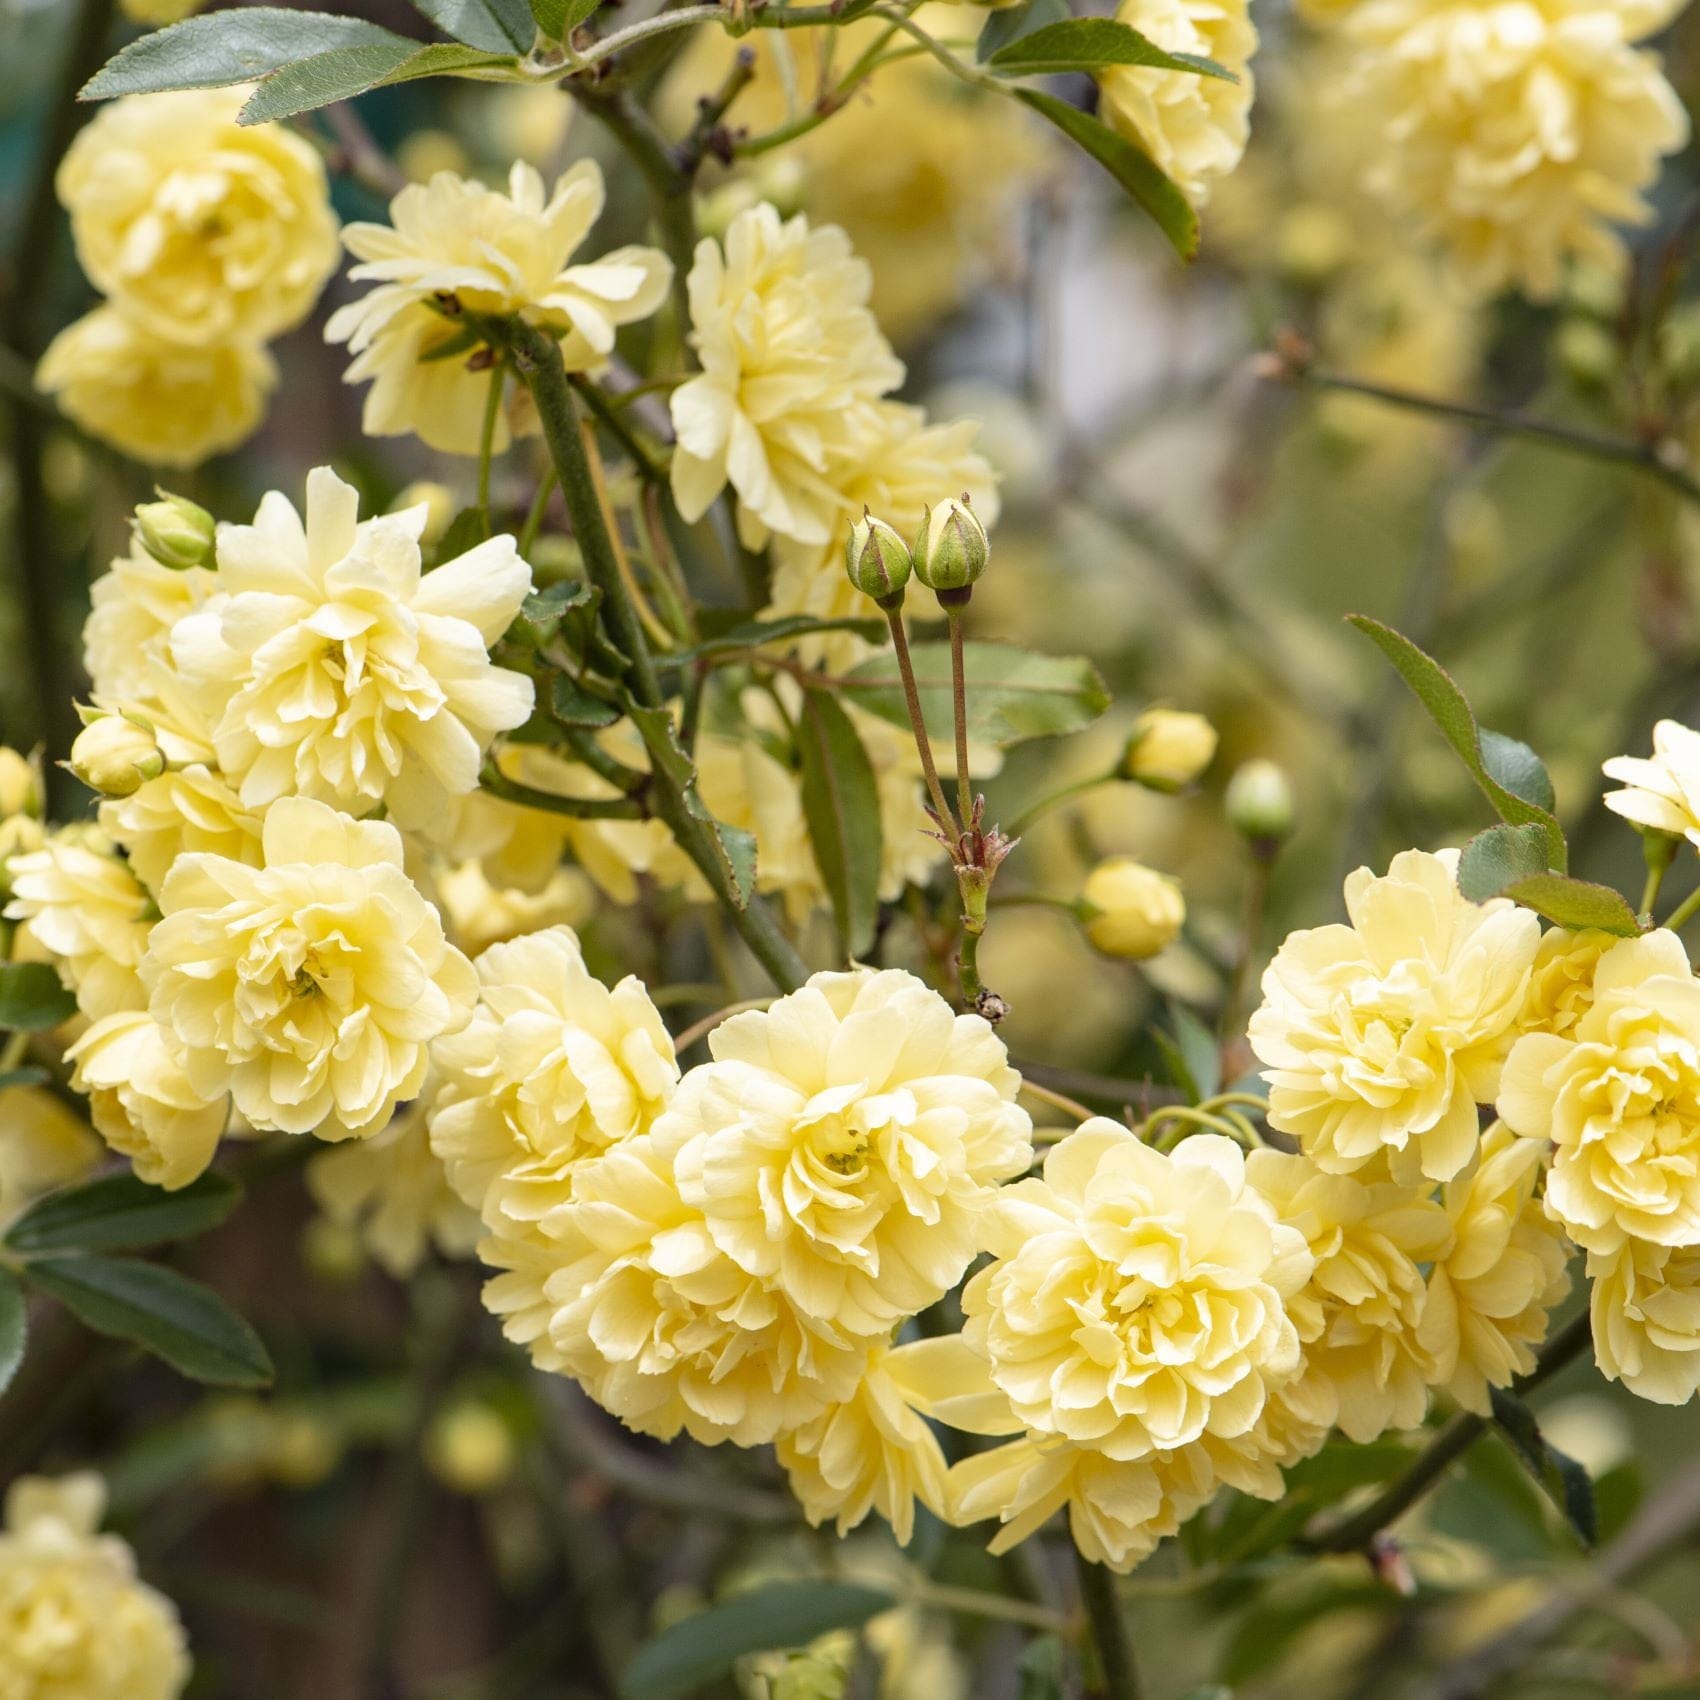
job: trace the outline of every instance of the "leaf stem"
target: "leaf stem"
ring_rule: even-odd
[[[1700,909],[1700,886],[1677,906],[1663,924],[1666,929],[1678,932]]]
[[[1102,1678],[1101,1685],[1087,1687],[1089,1700],[1142,1700],[1143,1694],[1134,1658],[1133,1647],[1117,1593],[1114,1574],[1103,1565],[1091,1561],[1076,1549],[1075,1558],[1082,1604],[1086,1612]]]
[[[517,543],[517,550],[522,558],[528,557],[535,546],[547,511],[548,502],[557,485],[557,476],[551,464],[545,470],[539,482],[538,490],[525,519]]]
[[[1061,804],[1087,792],[1117,781],[1121,775],[1113,769],[1068,784],[1035,802],[1016,816],[1007,830],[1011,838],[1019,838],[1040,818]]]
[[[582,798],[565,796],[535,788],[507,778],[492,762],[486,764],[481,774],[480,787],[492,796],[529,808],[583,820],[606,819],[636,820],[645,818],[645,811],[637,799],[628,795],[611,798]]]

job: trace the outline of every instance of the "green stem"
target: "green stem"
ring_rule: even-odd
[[[1076,1549],[1075,1558],[1082,1603],[1086,1611],[1103,1683],[1087,1688],[1089,1700],[1143,1700],[1130,1637],[1117,1593],[1114,1574],[1105,1567],[1089,1560]]]
[[[499,357],[493,365],[481,429],[477,486],[477,500],[487,533],[490,528],[490,482],[495,433],[499,418],[507,370],[507,361]]]
[[[1369,382],[1320,368],[1292,364],[1276,354],[1273,375],[1284,381],[1301,383],[1317,389],[1352,394],[1411,411],[1458,422],[1503,435],[1534,441],[1565,453],[1627,467],[1663,484],[1685,499],[1700,505],[1700,482],[1671,456],[1675,448],[1656,442],[1608,437],[1510,411],[1497,411]]]
[[[1118,771],[1112,770],[1072,782],[1032,804],[1015,818],[1008,829],[1010,838],[1019,838],[1041,817],[1063,803],[1087,792],[1116,781],[1121,777]]]
[[[620,819],[635,820],[645,818],[645,810],[635,798],[624,795],[614,798],[576,798],[541,790],[507,778],[493,763],[486,763],[481,775],[479,787],[493,796],[526,807],[578,819]]]
[[[1368,1550],[1385,1528],[1411,1508],[1442,1475],[1489,1428],[1489,1420],[1469,1412],[1458,1414],[1442,1427],[1406,1473],[1400,1477],[1359,1512],[1300,1541],[1303,1549],[1316,1552],[1347,1552]],[[1531,1392],[1575,1359],[1591,1342],[1591,1318],[1586,1307],[1549,1338],[1537,1356],[1535,1368],[1514,1383],[1513,1390],[1519,1397]]]
[[[1637,915],[1650,918],[1658,898],[1669,864],[1667,860],[1666,862],[1649,866]]]
[[[1666,929],[1678,932],[1700,909],[1700,886],[1680,903],[1663,924]]]
[[[962,1002],[972,1012],[977,1006],[985,989],[978,970],[977,953],[984,926],[983,921],[976,925],[966,919],[957,958]]]
[[[557,478],[552,465],[544,471],[539,483],[538,490],[529,510],[517,542],[517,549],[522,558],[530,555],[536,544],[547,510],[548,501],[557,486]]]
[[[959,834],[963,828],[954,822],[935,766],[913,667],[900,605],[885,610],[903,690],[906,707],[933,810],[941,831]]]
[[[598,385],[579,374],[569,374],[569,381],[575,393],[584,403],[589,411],[619,443],[647,484],[666,484],[668,470],[667,462],[637,434],[619,407],[613,404]]]
[[[964,832],[968,832],[973,816],[973,801],[969,771],[967,701],[964,644],[965,610],[960,605],[952,605],[947,608],[952,671],[953,711],[959,819]]]
[[[578,728],[568,728],[566,734],[567,741],[577,759],[622,792],[631,795],[641,791],[648,783],[649,775],[620,762],[597,742],[593,734]]]

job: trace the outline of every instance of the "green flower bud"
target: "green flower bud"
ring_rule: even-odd
[[[1291,787],[1284,771],[1274,761],[1255,759],[1241,765],[1231,778],[1225,796],[1226,815],[1236,831],[1252,842],[1272,845],[1290,836],[1295,820],[1295,805]]]
[[[74,741],[68,766],[71,772],[91,789],[109,797],[127,797],[165,770],[165,759],[151,724],[139,716],[78,708],[85,721],[84,729]]]
[[[948,501],[926,510],[913,553],[915,574],[925,586],[959,603],[984,572],[989,558],[989,543],[983,526],[973,513],[966,494],[958,501]]]
[[[846,570],[852,584],[884,608],[893,608],[900,604],[913,567],[910,551],[900,535],[889,524],[871,516],[865,509],[863,518],[853,526],[846,543]]]
[[[210,565],[213,555],[215,524],[212,514],[187,499],[159,491],[160,500],[139,505],[133,519],[141,545],[151,557],[162,565],[179,570]]]

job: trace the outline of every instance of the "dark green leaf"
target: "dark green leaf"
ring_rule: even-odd
[[[263,6],[207,13],[144,35],[119,53],[81,89],[81,99],[101,99],[133,93],[236,85],[262,78],[286,65],[342,48],[396,45],[410,52],[421,45],[361,19],[273,6]]]
[[[1179,1002],[1170,1002],[1169,1013],[1177,1046],[1200,1101],[1215,1095],[1221,1087],[1221,1055],[1215,1037],[1194,1013]]]
[[[1628,938],[1641,932],[1639,922],[1628,902],[1616,889],[1554,873],[1545,873],[1519,879],[1504,887],[1501,893],[1558,925],[1577,930],[1592,928]]]
[[[1200,232],[1195,212],[1181,191],[1140,148],[1066,101],[1029,87],[1013,91],[1018,99],[1040,113],[1104,167],[1150,216],[1184,260],[1196,258]]]
[[[57,1026],[75,1014],[77,1009],[75,997],[62,983],[52,966],[41,963],[0,963],[0,1029],[16,1031],[40,1031]]]
[[[28,1333],[27,1306],[24,1291],[16,1275],[0,1266],[0,1394],[11,1383],[23,1359]]]
[[[1456,880],[1461,894],[1473,902],[1485,902],[1500,895],[1509,885],[1528,877],[1546,874],[1547,835],[1539,825],[1510,826],[1500,823],[1477,834],[1462,847]]]
[[[831,903],[846,956],[860,958],[871,946],[878,917],[878,889],[882,856],[882,826],[876,775],[855,727],[836,700],[824,690],[805,689],[796,730],[801,764],[801,797],[814,855]]]
[[[1550,810],[1515,793],[1490,771],[1484,759],[1482,739],[1473,711],[1459,686],[1432,658],[1394,629],[1364,616],[1351,615],[1348,622],[1371,638],[1393,663],[1506,824],[1541,826],[1547,837],[1547,866],[1562,873],[1568,864],[1563,832]],[[1500,760],[1504,758],[1503,746],[1496,746]]]
[[[371,89],[437,75],[448,75],[514,64],[512,56],[499,56],[456,44],[419,45],[398,40],[391,44],[376,44],[337,49],[289,64],[262,83],[237,116],[239,124],[252,125],[289,117],[359,95]]]
[[[0,1072],[0,1091],[18,1087],[35,1086],[47,1082],[50,1077],[46,1070],[38,1066],[31,1065]]]
[[[1002,47],[1024,36],[1049,25],[1065,20],[1070,16],[1067,0],[1023,0],[1023,3],[990,12],[976,42],[976,59],[983,64]]]
[[[189,1378],[218,1385],[249,1387],[264,1385],[273,1378],[273,1366],[255,1331],[211,1290],[168,1269],[136,1260],[79,1256],[32,1261],[26,1268],[29,1282],[59,1300],[93,1331],[133,1342],[152,1352]]]
[[[131,1173],[112,1174],[54,1192],[31,1206],[5,1233],[5,1244],[13,1251],[31,1256],[48,1253],[130,1250],[188,1238],[211,1230],[227,1217],[241,1197],[239,1186],[221,1174],[206,1172],[178,1191],[169,1192],[145,1183]]]
[[[1070,734],[1090,725],[1107,708],[1110,698],[1096,670],[1085,660],[1050,657],[999,644],[969,643],[965,647],[970,739],[1005,746],[1032,738]],[[851,671],[842,686],[854,704],[906,729],[909,723],[894,653],[887,648],[866,658]],[[945,742],[953,735],[950,650],[946,643],[923,643],[912,646],[914,670],[930,735]]]
[[[558,619],[572,609],[594,607],[599,599],[599,592],[586,581],[568,579],[558,581],[528,595],[522,606],[522,614],[527,618],[540,624],[549,619]]]
[[[1591,1547],[1598,1543],[1599,1530],[1592,1483],[1584,1467],[1548,1443],[1529,1407],[1506,1390],[1491,1389],[1492,1415],[1529,1473],[1540,1484],[1583,1545]]]
[[[1234,82],[1238,79],[1211,60],[1192,55],[1170,55],[1129,25],[1107,18],[1093,17],[1054,22],[1021,36],[991,54],[985,64],[999,75],[1017,76],[1091,70],[1114,65],[1140,66],[1194,74]]]
[[[1552,782],[1545,766],[1533,749],[1521,741],[1482,727],[1479,734],[1483,765],[1491,777],[1507,791],[1549,814],[1556,808],[1556,798]]]
[[[750,1653],[803,1646],[831,1631],[855,1628],[897,1603],[891,1593],[835,1580],[777,1582],[741,1592],[670,1626],[642,1647],[626,1668],[620,1687],[625,1700],[678,1700],[729,1671],[736,1660]]]
[[[530,0],[530,10],[539,31],[551,41],[563,41],[577,26],[587,20],[598,8],[603,0]]]
[[[1389,1439],[1359,1444],[1336,1438],[1311,1458],[1299,1462],[1285,1472],[1286,1491],[1279,1501],[1268,1502],[1245,1496],[1231,1497],[1205,1541],[1204,1556],[1221,1565],[1243,1564],[1258,1559],[1287,1546],[1316,1516],[1358,1489],[1386,1482],[1409,1466],[1414,1454],[1410,1445]]]
[[[580,729],[595,730],[611,725],[620,718],[618,709],[584,691],[567,673],[556,674],[552,690],[550,706],[554,718],[562,724]]]
[[[455,41],[495,54],[527,53],[534,43],[536,30],[531,8],[522,0],[410,0],[415,8]]]
[[[819,633],[850,632],[869,641],[877,641],[886,635],[887,628],[884,620],[851,618],[823,619],[807,615],[790,615],[764,620],[741,620],[726,630],[706,638],[691,649],[666,657],[668,664],[738,652]]]
[[[1017,1662],[1018,1688],[1017,1700],[1067,1700],[1066,1678],[1067,1662],[1065,1647],[1059,1636],[1046,1633],[1035,1638],[1027,1644]]]

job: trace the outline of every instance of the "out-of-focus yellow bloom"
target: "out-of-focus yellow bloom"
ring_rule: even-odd
[[[425,509],[425,518],[418,539],[423,548],[435,548],[456,515],[457,505],[454,493],[445,485],[437,481],[419,480],[408,485],[399,493],[388,511],[396,515],[421,506]]]
[[[1268,1072],[1271,1126],[1295,1136],[1319,1168],[1349,1174],[1386,1153],[1396,1180],[1449,1179],[1467,1165],[1478,1143],[1477,1103],[1492,1101],[1541,937],[1538,919],[1503,898],[1479,905],[1466,901],[1456,887],[1457,851],[1396,855],[1385,877],[1360,868],[1345,883],[1350,923],[1295,932],[1284,942],[1262,980],[1264,1002],[1250,1020],[1249,1041]]]
[[[170,631],[180,619],[197,608],[212,594],[216,581],[214,573],[204,568],[176,569],[154,559],[137,541],[126,555],[115,558],[91,588],[91,608],[83,628],[83,657],[96,697],[138,705],[151,705],[161,666],[170,667]]]
[[[870,405],[901,383],[904,372],[867,307],[871,275],[839,227],[812,227],[802,215],[783,222],[771,205],[761,204],[736,217],[722,242],[699,242],[689,281],[691,341],[704,370],[674,391],[670,403],[678,443],[671,464],[672,490],[683,516],[694,522],[729,483],[738,498],[740,531],[749,546],[761,546],[772,532],[808,545],[841,544],[840,526],[849,510],[842,486],[870,426]]]
[[[173,343],[210,348],[258,344],[295,326],[307,315],[337,262],[336,228],[322,159],[308,141],[280,123],[243,127],[235,121],[251,90],[239,88],[127,96],[102,108],[74,139],[56,175],[57,192],[69,213],[79,259],[90,280],[138,326]]]
[[[653,1132],[657,1148],[673,1163],[680,1196],[704,1216],[710,1241],[746,1274],[776,1285],[802,1313],[850,1333],[875,1336],[936,1300],[960,1278],[978,1246],[984,1213],[1000,1182],[1023,1172],[1031,1160],[1030,1119],[1014,1102],[1020,1082],[992,1028],[977,1015],[956,1015],[933,990],[901,970],[819,974],[765,1011],[734,1016],[710,1035],[712,1062],[691,1070]]]
[[[1679,936],[1662,929],[1618,942],[1599,959],[1594,975],[1592,1005],[1567,1035],[1533,1032],[1520,1037],[1507,1060],[1498,1105],[1500,1115],[1516,1133],[1553,1142],[1545,1193],[1547,1206],[1578,1243],[1591,1251],[1611,1252],[1626,1236],[1672,1246],[1700,1243],[1700,991]]]
[[[1612,225],[1645,223],[1652,215],[1642,195],[1657,175],[1660,158],[1684,145],[1688,119],[1655,54],[1633,45],[1670,21],[1678,0],[1629,5],[1590,0],[1366,0],[1345,14],[1339,28],[1349,49],[1337,98],[1349,121],[1373,125],[1380,141],[1363,157],[1364,182],[1442,243],[1463,279],[1484,294],[1514,286],[1541,300],[1558,292],[1567,260],[1582,259],[1621,270],[1625,250]]]
[[[20,814],[40,819],[44,805],[44,792],[39,763],[8,746],[0,745],[0,821]]]
[[[1433,1365],[1419,1330],[1426,1299],[1421,1265],[1443,1254],[1452,1238],[1446,1210],[1410,1189],[1387,1182],[1367,1184],[1354,1177],[1327,1174],[1306,1157],[1262,1149],[1248,1158],[1248,1175],[1284,1221],[1299,1230],[1315,1259],[1314,1274],[1290,1306],[1303,1341],[1306,1362],[1336,1400],[1338,1426],[1354,1441],[1365,1442],[1390,1429],[1417,1426],[1426,1409]]]
[[[1607,793],[1603,801],[1609,809],[1640,827],[1683,837],[1700,847],[1700,733],[1667,718],[1653,727],[1653,758],[1615,757],[1602,764],[1604,776],[1620,781],[1626,789]]]
[[[573,1170],[584,1157],[647,1131],[671,1097],[679,1077],[672,1042],[642,982],[630,975],[610,991],[588,971],[572,929],[559,926],[490,947],[478,958],[479,1000],[470,1022],[461,1031],[438,1040],[433,1051],[443,1082],[431,1113],[431,1143],[456,1191],[497,1232],[520,1237],[572,1194]]]
[[[512,620],[532,584],[511,536],[494,536],[425,576],[417,539],[426,519],[425,507],[359,521],[357,491],[325,466],[308,474],[305,520],[279,491],[264,497],[252,525],[221,528],[213,598],[172,628],[171,657],[208,711],[220,766],[249,808],[295,793],[360,813],[382,800],[404,827],[435,819],[447,799],[474,790],[484,752],[497,732],[522,724],[533,707],[531,679],[491,664],[487,652]]]
[[[0,1126],[6,1131],[0,1141],[0,1229],[6,1225],[38,1196],[84,1177],[100,1158],[101,1145],[81,1118],[52,1092],[26,1085],[0,1088]]]
[[[1578,931],[1554,927],[1544,933],[1533,966],[1527,995],[1517,1023],[1518,1034],[1534,1032],[1570,1036],[1593,1003],[1595,973],[1601,957],[1619,941],[1617,936],[1594,929]]]
[[[447,352],[463,338],[463,327],[431,306],[437,296],[453,296],[467,312],[519,316],[558,339],[568,371],[597,370],[613,351],[616,328],[648,316],[660,305],[672,278],[671,263],[653,247],[625,247],[585,263],[572,260],[604,208],[605,190],[599,165],[582,160],[559,179],[549,197],[535,167],[516,161],[506,194],[446,172],[405,188],[391,201],[391,225],[355,224],[344,233],[345,244],[358,261],[349,278],[377,285],[360,300],[338,309],[326,326],[327,341],[347,343],[354,357],[346,381],[375,380],[365,404],[363,427],[369,435],[417,434],[432,447],[451,453],[478,453],[491,376],[487,363]],[[512,407],[497,419],[494,447],[502,450],[513,434],[534,435],[539,426],[523,385],[514,385]]]
[[[238,1110],[255,1128],[341,1138],[381,1132],[399,1101],[417,1096],[426,1076],[429,1042],[465,1024],[474,1006],[478,984],[470,963],[444,939],[440,918],[403,873],[401,836],[388,822],[355,822],[308,798],[285,798],[270,806],[262,829],[263,867],[257,869],[214,855],[187,855],[176,862],[158,895],[163,918],[154,928],[143,968],[154,1018],[168,1029],[195,1090],[207,1098],[231,1090]]]
[[[1253,1429],[1272,1388],[1295,1378],[1302,1368],[1299,1335],[1287,1306],[1311,1275],[1313,1259],[1302,1238],[1248,1181],[1243,1155],[1232,1142],[1211,1134],[1188,1138],[1171,1156],[1154,1151],[1120,1125],[1099,1117],[1059,1143],[1046,1158],[1042,1176],[1005,1189],[988,1213],[982,1236],[994,1259],[964,1290],[965,1344],[983,1356],[1021,1425],[1036,1435],[1058,1436],[1123,1462],[1187,1446],[1207,1435],[1231,1442]]]
[[[306,1171],[307,1186],[320,1209],[336,1224],[357,1229],[366,1251],[393,1278],[401,1280],[414,1273],[430,1248],[449,1258],[469,1257],[481,1235],[478,1217],[451,1189],[442,1161],[432,1151],[427,1130],[427,1111],[432,1092],[429,1083],[421,1096],[399,1111],[381,1133],[315,1154]]]
[[[453,1490],[468,1494],[486,1494],[512,1478],[517,1452],[513,1433],[499,1412],[486,1403],[468,1399],[452,1404],[433,1420],[425,1438],[424,1455],[434,1475]]]
[[[575,868],[558,866],[543,889],[535,894],[492,884],[479,862],[470,861],[437,874],[432,890],[454,943],[470,956],[522,934],[558,925],[577,928],[590,919],[596,908],[595,892],[589,880]]]
[[[1196,207],[1207,201],[1213,181],[1233,170],[1246,149],[1254,89],[1249,63],[1259,41],[1245,0],[1122,0],[1115,16],[1169,53],[1186,53],[1213,59],[1237,79],[1231,82],[1190,73],[1139,66],[1114,66],[1100,74],[1101,114],[1107,123],[1143,147]]]
[[[68,1052],[74,1089],[87,1095],[95,1127],[113,1149],[130,1158],[138,1177],[170,1191],[187,1185],[207,1168],[229,1121],[229,1101],[223,1090],[204,1094],[191,1083],[170,1037],[145,1009],[110,1014],[95,1022]]]
[[[115,306],[98,307],[59,333],[45,351],[35,374],[37,387],[55,399],[66,415],[86,431],[147,465],[188,468],[243,442],[257,426],[278,376],[276,364],[261,345],[245,342],[186,344],[163,338]]]
[[[34,939],[53,956],[64,978],[76,994],[81,1012],[92,1020],[118,1011],[141,1008],[147,1000],[137,971],[149,938],[151,900],[124,860],[117,855],[105,835],[91,829],[64,829],[52,835],[41,849],[10,858],[6,872],[13,898],[4,912],[9,919],[27,921]]]
[[[1534,1348],[1546,1337],[1551,1310],[1568,1294],[1567,1249],[1561,1227],[1544,1213],[1538,1193],[1544,1151],[1538,1142],[1520,1139],[1500,1122],[1486,1131],[1475,1163],[1445,1187],[1444,1200],[1452,1231],[1451,1246],[1431,1267],[1418,1333],[1433,1362],[1433,1379],[1462,1406],[1486,1417],[1490,1411],[1489,1388],[1503,1388],[1535,1366]]]
[[[1195,781],[1214,758],[1218,740],[1214,726],[1201,714],[1164,709],[1150,709],[1139,716],[1133,726],[1122,764],[1123,776],[1159,790],[1176,790]]]
[[[1085,930],[1094,947],[1106,954],[1139,961],[1158,954],[1176,939],[1185,920],[1185,902],[1177,882],[1125,855],[1102,860],[1087,877],[1082,890],[1082,902],[1087,908]]]
[[[34,1700],[176,1700],[189,1680],[191,1665],[183,1630],[172,1602],[137,1579],[132,1549],[118,1537],[97,1533],[105,1503],[105,1489],[98,1476],[86,1473],[55,1479],[20,1477],[7,1492],[4,1532],[0,1532],[0,1694]]]
[[[826,1410],[804,1427],[779,1437],[776,1452],[811,1525],[818,1526],[831,1518],[840,1537],[856,1527],[873,1511],[885,1517],[900,1545],[907,1545],[912,1535],[916,1501],[937,1515],[946,1514],[946,1462],[935,1435],[915,1409],[904,1381],[905,1362],[916,1354],[913,1347],[876,1347],[851,1398]]]
[[[159,27],[178,22],[199,10],[206,0],[121,0],[121,10],[132,21],[152,27]]]
[[[100,810],[101,825],[128,855],[132,869],[152,894],[158,892],[172,864],[184,853],[209,853],[257,866],[261,859],[260,813],[244,806],[236,792],[220,774],[204,763],[198,762],[157,775],[127,797],[105,801]]]
[[[1590,1309],[1596,1361],[1602,1373],[1644,1399],[1663,1404],[1684,1404],[1700,1389],[1700,1247],[1666,1246],[1628,1238],[1613,1251],[1588,1253],[1587,1272],[1592,1284]]]

